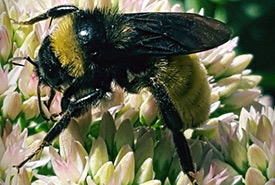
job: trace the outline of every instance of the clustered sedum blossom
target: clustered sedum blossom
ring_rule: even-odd
[[[118,7],[121,12],[181,11],[179,5],[170,6],[167,0],[145,1],[121,0],[104,0],[74,1],[22,0],[14,1],[0,0],[0,111],[0,184],[135,184],[151,185],[166,184],[187,184],[191,182],[182,171],[173,144],[170,131],[164,127],[152,94],[145,90],[138,94],[126,94],[122,88],[112,83],[113,94],[80,118],[72,120],[68,128],[54,142],[53,146],[46,147],[41,155],[21,168],[20,173],[12,166],[18,164],[32,153],[53,123],[44,121],[40,114],[38,106],[37,89],[38,80],[31,64],[25,61],[17,61],[25,67],[11,65],[8,61],[11,57],[22,56],[28,56],[34,59],[44,37],[55,27],[55,20],[50,28],[49,20],[40,22],[29,26],[15,25],[12,20],[25,20],[41,13],[54,6],[62,4],[73,4],[81,8],[90,9],[96,7]],[[252,55],[244,55],[236,56],[234,49],[237,44],[238,38],[234,38],[218,48],[196,54],[207,70],[209,76],[208,80],[211,87],[211,114],[209,120],[199,128],[193,130],[189,129],[184,134],[188,138],[193,161],[196,167],[196,178],[199,184],[263,184],[270,185],[275,183],[275,113],[272,108],[264,106],[259,99],[262,93],[257,86],[261,79],[259,75],[253,75],[250,70],[246,69],[252,59]],[[48,109],[45,105],[50,95],[50,89],[46,87],[41,87],[42,107],[46,115],[58,114],[61,110],[60,105],[62,94],[57,93]]]
[[[74,129],[71,133],[67,131],[63,132],[59,138],[60,142],[60,155],[56,152],[54,148],[50,146],[50,153],[52,166],[56,176],[44,176],[36,174],[35,175],[39,180],[35,183],[46,184],[50,181],[56,184],[84,184],[85,181],[88,184],[153,184],[161,184],[161,180],[154,180],[155,174],[153,170],[154,145],[153,143],[154,131],[143,128],[136,130],[133,129],[133,125],[127,120],[121,123],[118,129],[116,129],[114,120],[109,113],[105,113],[100,124],[99,136],[92,141],[92,145],[88,154],[80,142],[74,139],[71,135],[74,131]],[[162,141],[157,145],[163,145]],[[146,144],[142,143],[146,140]]]
[[[223,184],[238,184],[242,183],[255,185],[258,184],[273,184],[275,181],[274,158],[275,154],[274,145],[275,147],[274,138],[275,130],[274,109],[265,107],[260,112],[251,107],[248,111],[243,107],[238,119],[236,115],[230,114],[223,115],[208,122],[209,124],[195,130],[193,137],[207,141],[207,145],[202,149],[203,153],[207,153],[207,155],[212,162],[211,162],[216,168],[216,173],[226,170],[225,175],[228,175]],[[198,155],[194,153],[195,156]]]

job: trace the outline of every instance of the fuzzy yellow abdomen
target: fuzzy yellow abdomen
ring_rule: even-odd
[[[159,72],[157,76],[158,80],[162,82],[166,91],[174,105],[180,117],[183,122],[183,129],[192,128],[196,127],[203,123],[209,117],[210,105],[210,88],[208,83],[206,71],[204,67],[200,62],[196,55],[187,55],[183,56],[179,56],[173,57],[165,64],[160,63],[158,66]]]

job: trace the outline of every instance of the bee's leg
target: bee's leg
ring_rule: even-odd
[[[47,106],[48,110],[49,109],[53,100],[56,93],[54,89],[52,88],[51,87],[50,96],[48,102],[44,104]]]
[[[37,88],[38,105],[39,107],[40,115],[43,116],[41,117],[47,121],[51,120],[45,115],[45,114],[42,108],[41,93],[40,89],[41,85],[41,80],[39,80]],[[13,62],[15,61],[22,60],[26,60],[32,64],[36,68],[38,68],[38,65],[29,57],[14,57],[10,59],[9,58],[9,62],[15,65],[21,66],[25,66],[24,65],[17,63]],[[49,106],[46,107],[49,108]]]
[[[195,170],[193,164],[192,159],[187,141],[183,134],[182,129],[182,121],[180,118],[178,113],[168,95],[163,85],[152,78],[151,81],[150,89],[153,94],[160,109],[164,122],[169,129],[171,130],[173,137],[173,139],[178,156],[179,157],[183,172],[187,175],[192,183],[196,184],[196,180],[194,177]]]
[[[38,66],[29,56],[27,57],[14,57],[9,59],[8,62],[13,64],[16,65],[21,66],[25,66],[23,64],[15,63],[14,61],[26,60],[32,64],[33,66],[37,68]]]
[[[46,106],[49,111],[50,109],[50,107],[55,95],[56,95],[56,91],[52,88],[51,88],[49,100],[46,102],[48,103],[44,102],[44,103]],[[60,115],[62,115],[62,111],[61,113],[55,114],[51,114],[50,119],[52,122],[56,122],[56,119],[54,119]]]
[[[104,94],[101,90],[97,90],[75,101],[70,103],[67,110],[64,113],[64,114],[61,119],[48,133],[43,140],[47,143],[49,143],[65,129],[68,125],[71,119],[72,118],[76,118],[82,115],[92,106],[98,103],[105,93]]]
[[[79,10],[76,6],[72,5],[59,5],[61,6],[57,6],[50,9],[44,13],[37,16],[27,21],[18,22],[14,20],[13,20],[16,24],[27,25],[31,25],[35,23],[46,19],[51,18],[51,20],[57,18],[62,17],[68,14],[70,14],[74,12]]]
[[[41,117],[47,121],[51,120],[47,117],[42,108],[41,92],[40,90],[41,88],[41,81],[40,79],[37,86],[37,90],[38,104]]]
[[[80,116],[86,112],[89,108],[97,103],[103,97],[104,93],[100,90],[96,90],[85,96],[75,101],[70,103],[66,111],[62,117],[59,122],[57,122],[44,138],[42,142],[38,148],[34,152],[18,165],[13,167],[16,167],[18,170],[26,163],[43,150],[44,147],[51,142],[67,127],[70,122],[72,118],[76,118]]]

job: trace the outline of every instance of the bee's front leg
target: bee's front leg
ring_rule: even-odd
[[[89,94],[75,101],[70,103],[67,108],[59,122],[56,123],[47,134],[44,138],[42,142],[39,146],[34,152],[18,165],[14,166],[15,167],[19,170],[23,165],[29,161],[34,157],[40,153],[46,145],[52,142],[69,124],[72,118],[76,118],[80,116],[86,112],[90,107],[98,103],[98,101],[102,98],[105,93],[104,93],[100,90],[95,90]]]

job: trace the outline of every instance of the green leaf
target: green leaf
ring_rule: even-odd
[[[133,127],[129,120],[127,119],[122,122],[115,135],[114,140],[117,153],[118,152],[122,146],[127,145],[127,144],[132,148],[133,148],[134,136]]]

